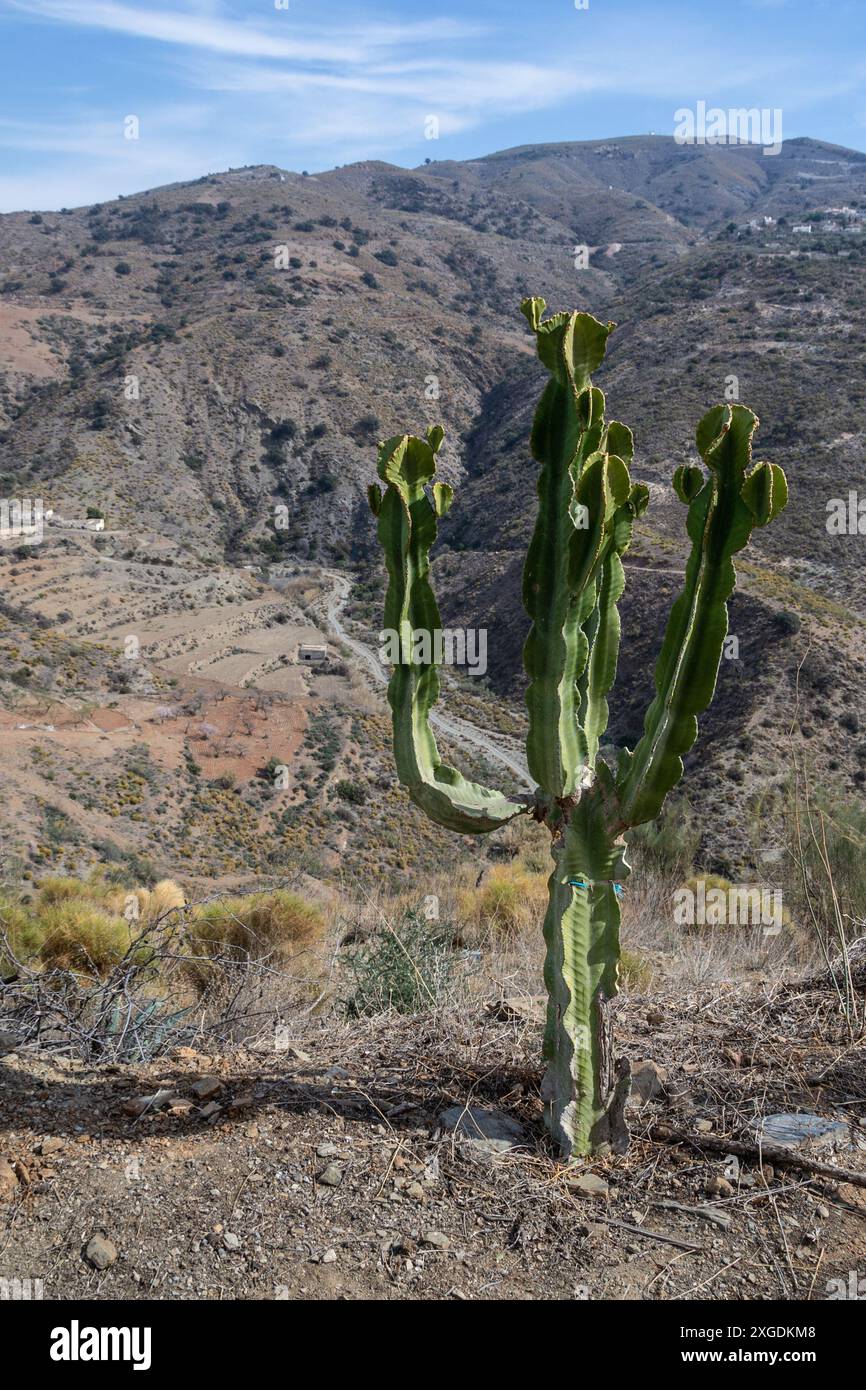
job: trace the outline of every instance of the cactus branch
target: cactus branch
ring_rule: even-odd
[[[444,434],[437,427],[426,439],[405,435],[388,440],[380,446],[378,474],[386,484],[384,496],[374,484],[370,491],[371,508],[378,519],[378,533],[385,555],[389,577],[385,606],[385,627],[399,635],[400,658],[395,665],[387,690],[393,718],[394,753],[398,774],[414,802],[435,822],[459,833],[479,833],[495,829],[527,810],[526,806],[468,780],[441,760],[428,717],[440,691],[437,665],[417,659],[414,633],[434,634],[441,630],[441,619],[429,578],[429,553],[437,533],[437,516],[445,513],[454,495],[448,484],[432,483],[432,502],[426,492],[435,472],[436,458]]]
[[[697,432],[697,447],[709,471],[706,478],[698,467],[677,470],[675,490],[688,505],[687,531],[692,543],[684,589],[671,611],[655,672],[656,696],[646,714],[643,735],[633,752],[622,757],[618,786],[623,827],[635,826],[657,817],[667,793],[679,781],[683,770],[682,755],[692,747],[697,735],[697,716],[707,708],[713,696],[728,622],[727,601],[737,581],[732,557],[747,544],[754,526],[767,524],[784,507],[788,492],[784,474],[778,466],[761,464],[751,471],[751,439],[758,422],[754,413],[740,405],[714,407],[700,422]]]

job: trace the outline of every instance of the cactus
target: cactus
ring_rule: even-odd
[[[584,313],[558,313],[544,320],[545,300],[532,297],[520,305],[537,340],[538,356],[551,374],[534,417],[530,447],[538,465],[538,514],[524,569],[523,598],[532,625],[524,648],[528,709],[527,762],[536,790],[532,796],[511,798],[468,781],[441,760],[428,718],[440,692],[437,666],[417,659],[412,633],[439,631],[440,617],[430,581],[430,549],[454,498],[450,486],[433,480],[444,431],[438,425],[421,438],[404,434],[380,445],[377,483],[368,492],[388,570],[384,627],[400,633],[400,656],[389,682],[397,773],[413,801],[438,824],[462,834],[491,831],[525,813],[549,827],[553,863],[545,921],[547,1012],[543,1093],[547,1126],[564,1157],[626,1148],[628,1137],[623,1111],[631,1082],[627,1059],[614,1059],[611,1002],[618,990],[620,898],[629,870],[623,833],[656,817],[683,770],[682,758],[697,737],[697,717],[712,699],[727,626],[727,601],[736,583],[733,556],[747,544],[753,527],[767,525],[788,500],[785,476],[777,465],[751,463],[751,442],[758,418],[741,404],[712,407],[697,427],[697,448],[704,465],[677,468],[672,485],[687,510],[686,526],[691,545],[683,590],[672,607],[655,670],[656,694],[646,713],[642,738],[611,768],[599,755],[618,658],[620,623],[617,605],[626,583],[622,561],[635,522],[648,505],[648,488],[630,479],[634,440],[627,426],[604,419],[605,395],[590,383],[614,326]]]

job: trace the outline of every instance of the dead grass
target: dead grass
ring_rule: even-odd
[[[294,976],[298,973],[316,975],[320,969],[327,937],[328,923],[325,913],[293,892],[284,889],[247,896],[223,899],[196,907],[190,915],[187,932],[193,958],[190,964],[191,975],[199,981],[210,980],[214,961],[239,963],[267,959],[277,968],[289,969]]]

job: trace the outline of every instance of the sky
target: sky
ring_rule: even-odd
[[[784,139],[804,135],[866,150],[866,3],[862,0],[443,0],[335,0],[4,0],[0,0],[0,211],[74,207],[237,166],[266,163],[309,173],[368,158],[413,167],[428,159],[471,158],[519,144],[673,132],[677,110],[708,106],[781,110]]]

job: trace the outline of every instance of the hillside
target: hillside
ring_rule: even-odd
[[[785,466],[793,487],[789,510],[742,564],[731,629],[741,637],[739,660],[723,664],[719,694],[696,749],[692,799],[705,830],[706,861],[730,870],[754,859],[754,808],[782,798],[792,755],[805,753],[832,792],[861,798],[866,774],[863,536],[828,533],[826,503],[864,486],[866,156],[811,140],[789,141],[774,159],[749,146],[680,147],[664,136],[524,147],[461,163],[435,162],[410,170],[369,162],[310,177],[266,166],[230,171],[89,208],[0,217],[0,495],[41,497],[62,519],[80,519],[89,505],[106,515],[103,535],[51,525],[41,547],[3,546],[3,722],[17,749],[3,839],[14,861],[82,866],[112,843],[121,854],[157,855],[172,871],[246,877],[284,867],[258,771],[285,756],[297,790],[276,815],[292,862],[317,876],[339,874],[349,846],[365,871],[411,872],[416,841],[435,858],[444,847],[391,790],[384,705],[334,644],[328,675],[299,671],[291,653],[299,641],[327,637],[325,564],[357,581],[348,612],[357,637],[375,647],[380,581],[364,494],[378,437],[443,421],[443,473],[459,491],[440,546],[440,578],[447,620],[489,629],[490,681],[471,690],[476,725],[514,734],[521,730],[519,573],[535,499],[527,434],[542,375],[516,307],[526,292],[618,322],[602,375],[610,412],[635,428],[637,475],[651,485],[652,502],[633,551],[623,617],[627,633],[610,735],[621,743],[638,733],[663,621],[683,564],[681,512],[668,483],[675,465],[691,455],[695,422],[736,378],[740,398],[762,417],[758,452]],[[335,795],[336,783],[362,779],[374,816]],[[123,664],[123,642],[135,636],[143,661]],[[574,267],[579,245],[589,246],[589,268]],[[141,743],[158,770],[143,771]]]

